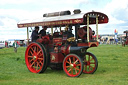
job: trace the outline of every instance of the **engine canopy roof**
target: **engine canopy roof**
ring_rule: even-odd
[[[18,28],[28,27],[41,26],[47,26],[49,27],[54,26],[52,27],[57,26],[73,25],[78,24],[82,25],[86,25],[87,23],[87,16],[89,16],[89,22],[90,26],[92,24],[96,24],[96,16],[98,16],[98,24],[107,23],[108,23],[108,19],[109,20],[107,15],[100,12],[90,12],[86,13],[82,13],[69,15],[61,16],[46,17],[36,18],[38,19],[33,19],[25,20],[21,21],[17,24]]]

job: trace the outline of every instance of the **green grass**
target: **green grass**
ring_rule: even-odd
[[[18,48],[18,52],[16,53],[14,53],[14,49],[12,48],[8,48],[0,49],[0,85],[127,85],[128,83],[128,46],[124,47],[123,47],[120,45],[100,45],[99,47],[93,48],[89,48],[88,51],[93,53],[97,57],[98,61],[98,67],[97,71],[93,74],[82,74],[80,77],[76,78],[67,77],[63,70],[60,71],[52,70],[49,68],[43,73],[41,74],[36,74],[29,72],[26,66],[24,58],[26,48],[22,47]]]

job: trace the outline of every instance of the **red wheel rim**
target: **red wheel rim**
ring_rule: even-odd
[[[37,44],[36,43],[32,43],[27,47],[25,55],[25,60],[27,67],[31,72],[35,73],[39,73],[42,69],[42,68],[44,65],[44,56],[42,48]]]
[[[71,55],[67,56],[64,60],[64,62],[63,67],[65,72],[68,76],[73,77],[79,76],[81,73],[81,71],[82,67],[80,59],[74,55]]]
[[[94,56],[90,53],[86,53],[86,55],[84,57],[84,67],[83,72],[89,74],[95,72],[97,66],[97,62]]]

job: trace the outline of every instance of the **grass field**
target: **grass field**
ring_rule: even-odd
[[[87,51],[91,52],[96,55],[96,56],[98,60],[98,67],[97,71],[93,74],[82,74],[80,77],[76,78],[67,77],[63,70],[59,71],[55,70],[51,70],[49,67],[44,73],[40,74],[36,74],[29,72],[25,64],[24,56],[25,54],[25,49],[27,49],[23,47],[19,47],[17,53],[14,53],[13,48],[8,48],[0,49],[0,85],[128,85],[128,46],[124,47],[123,47],[120,45],[100,45],[99,47],[95,48],[91,48]]]

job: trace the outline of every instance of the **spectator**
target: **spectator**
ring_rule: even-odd
[[[17,49],[18,45],[16,41],[16,39],[13,44],[14,49],[14,53],[15,51],[17,54]]]

